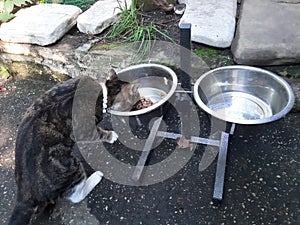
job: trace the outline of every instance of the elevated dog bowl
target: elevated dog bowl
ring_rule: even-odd
[[[290,111],[294,103],[294,95],[290,86],[285,80],[269,71],[249,66],[227,66],[212,70],[202,75],[196,82],[194,86],[194,97],[198,105],[205,111],[214,117],[229,122],[240,124],[261,124],[274,121],[282,117]]]
[[[159,108],[171,98],[175,91],[178,83],[176,75],[174,71],[167,67],[162,65],[156,64],[139,64],[127,68],[118,72],[118,77],[122,80],[131,83],[135,82],[139,84],[139,88],[138,91],[142,97],[149,99],[154,103],[153,105],[143,109],[132,111],[117,111],[112,108],[109,112],[114,115],[121,116],[137,116],[149,113]]]

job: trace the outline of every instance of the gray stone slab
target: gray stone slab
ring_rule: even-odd
[[[81,9],[75,6],[68,5],[52,4],[40,4],[28,8],[22,9],[16,13],[16,17],[8,23],[3,23],[0,28],[0,39],[7,42],[22,43],[27,43],[36,44],[44,46],[54,43],[58,40],[76,24],[76,20],[78,16],[82,11]]]
[[[235,20],[237,5],[237,0],[223,0],[213,1],[209,0],[195,1],[184,1],[179,1],[187,4],[186,9],[184,14],[181,19],[179,24],[186,23],[192,24],[191,37],[192,41],[201,43],[216,47],[225,48],[230,46],[234,35],[235,29]]]
[[[98,34],[105,30],[107,28],[113,23],[117,20],[117,18],[121,11],[120,9],[120,5],[119,4],[121,4],[121,8],[125,9],[126,8],[124,2],[126,1],[120,1],[120,3],[116,0],[99,0],[90,8],[79,16],[77,20],[77,26],[80,31],[84,33],[91,34]],[[126,0],[127,9],[131,6],[131,0]]]
[[[239,64],[260,65],[277,65],[295,63],[300,63],[300,1],[296,0],[244,0],[242,4],[237,30],[232,46],[232,52],[234,56],[234,60]]]
[[[186,4],[190,2],[190,0],[178,0],[178,3],[181,4]]]

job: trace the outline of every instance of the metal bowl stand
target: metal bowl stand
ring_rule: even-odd
[[[226,163],[228,148],[229,136],[233,133],[235,128],[235,124],[231,124],[229,132],[221,131],[220,140],[214,139],[204,138],[195,136],[191,136],[188,138],[191,143],[208,145],[213,146],[219,148],[217,163],[216,170],[214,187],[213,194],[213,200],[221,201],[223,197],[224,182],[225,176]],[[163,118],[163,115],[155,120],[150,130],[149,136],[146,140],[140,156],[132,176],[132,179],[137,182],[140,180],[147,160],[153,145],[154,145],[156,137],[161,137],[175,140],[179,137],[182,137],[184,133],[182,134],[168,132],[162,131],[158,131]]]
[[[191,143],[208,145],[218,147],[219,149],[216,170],[214,186],[213,193],[213,200],[220,201],[223,199],[224,182],[225,176],[226,163],[228,148],[229,136],[234,133],[235,125],[230,123],[228,131],[219,131],[221,134],[219,140],[192,136],[191,135],[189,139]],[[161,116],[155,120],[150,130],[149,136],[146,140],[140,156],[132,176],[132,179],[137,182],[140,180],[147,160],[153,145],[155,143],[156,137],[160,137],[172,139],[176,139],[180,137],[184,136],[185,131],[183,130],[181,134],[159,131],[159,128],[163,118],[163,116]],[[190,63],[191,35],[191,24],[182,24],[180,27],[180,43],[182,47],[181,58],[181,67],[184,68],[182,76],[183,77],[181,85],[185,93],[191,94],[191,81],[188,73],[190,67]],[[191,104],[190,100],[186,99],[183,97],[177,97],[175,101],[180,101],[185,103],[183,104]],[[189,117],[188,112],[187,112],[186,116]]]

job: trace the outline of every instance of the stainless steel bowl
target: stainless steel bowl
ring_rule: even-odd
[[[194,98],[198,105],[205,111],[214,117],[229,122],[241,124],[261,124],[274,121],[282,117],[290,111],[294,103],[294,95],[292,89],[286,81],[273,73],[266,70],[248,66],[227,66],[212,70],[202,75],[196,82],[194,86]]]
[[[176,74],[173,70],[165,66],[157,64],[139,64],[127,68],[118,72],[118,77],[122,80],[132,83],[132,82],[136,82],[140,85],[138,90],[141,96],[142,97],[149,98],[154,104],[150,107],[139,110],[131,111],[122,111],[110,110],[109,112],[114,115],[121,116],[133,116],[142,115],[150,112],[160,107],[169,100],[174,93],[176,89],[178,81]]]

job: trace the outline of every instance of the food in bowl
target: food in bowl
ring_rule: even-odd
[[[163,90],[155,88],[149,87],[142,87],[144,88],[139,88],[138,91],[141,97],[139,101],[132,107],[131,111],[135,111],[148,108],[149,107],[157,103],[163,99],[166,94]]]
[[[132,107],[132,111],[144,109],[149,107],[153,105],[154,103],[152,102],[150,98],[147,98],[143,97]]]

